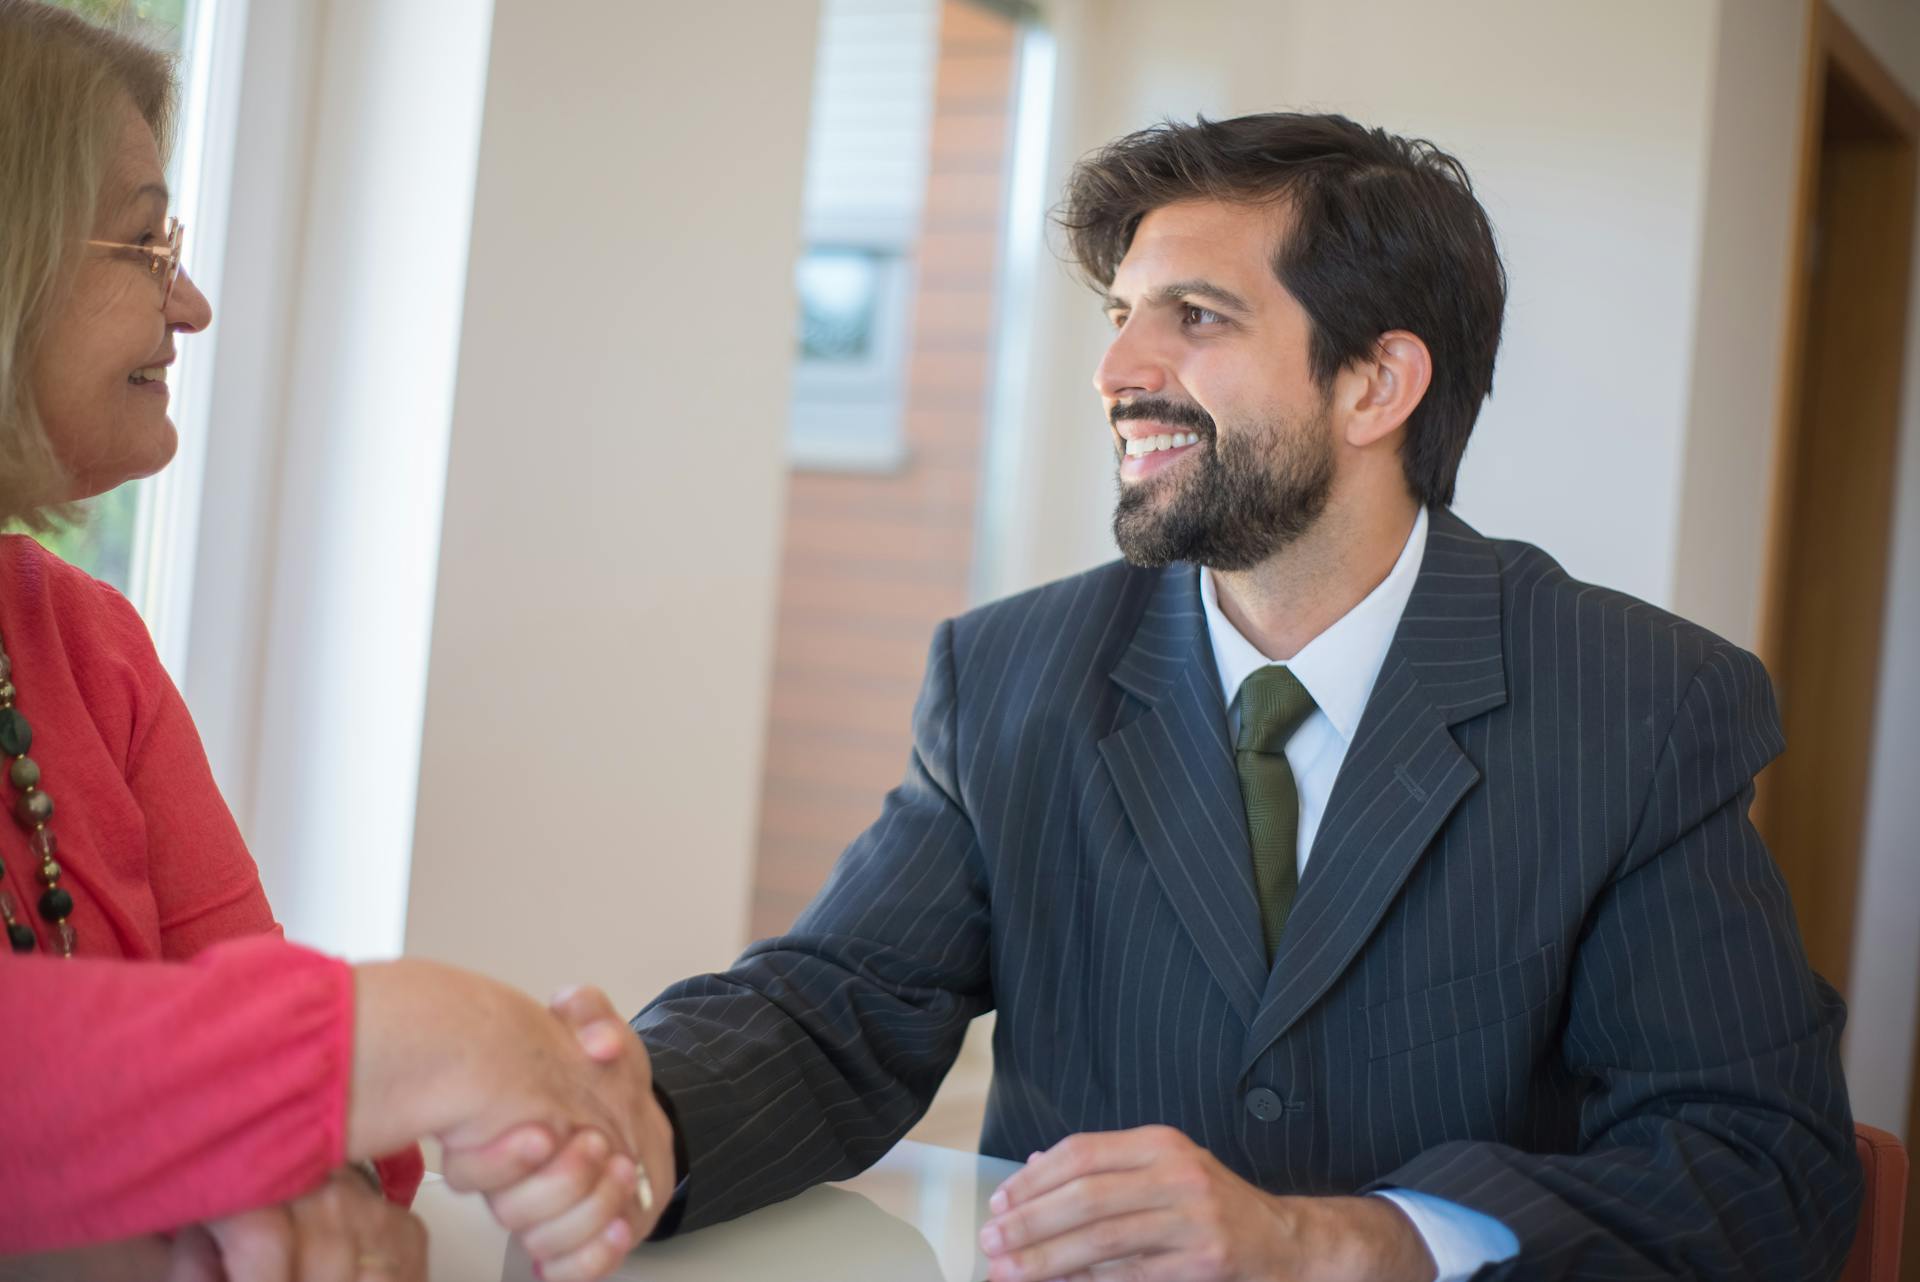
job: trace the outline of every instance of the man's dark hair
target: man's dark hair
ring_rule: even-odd
[[[1339,115],[1266,113],[1220,121],[1168,122],[1128,135],[1083,159],[1075,168],[1056,217],[1068,234],[1069,253],[1092,283],[1107,290],[1144,215],[1187,198],[1281,204],[1290,216],[1272,270],[1311,318],[1310,366],[1323,390],[1343,367],[1375,356],[1381,334],[1400,328],[1418,335],[1429,347],[1433,367],[1430,388],[1407,422],[1401,458],[1409,488],[1424,504],[1450,503],[1460,461],[1481,403],[1490,394],[1507,284],[1490,225],[1461,163],[1429,142],[1369,129]]]

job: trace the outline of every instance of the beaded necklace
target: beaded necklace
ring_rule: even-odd
[[[18,795],[14,808],[15,819],[29,833],[29,848],[41,861],[36,874],[44,889],[37,903],[38,914],[51,928],[48,950],[70,958],[77,939],[69,919],[74,906],[71,894],[59,885],[62,869],[54,858],[59,843],[47,826],[54,812],[52,797],[40,788],[40,767],[27,754],[32,742],[32,728],[14,704],[16,690],[11,678],[11,660],[0,642],[0,752],[13,759],[7,774]],[[0,880],[0,921],[4,921],[9,944],[15,953],[33,952],[39,941],[32,927],[22,920],[11,892]],[[0,864],[0,879],[5,877],[4,866]]]

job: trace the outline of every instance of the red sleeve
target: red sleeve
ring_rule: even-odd
[[[424,1177],[425,1169],[423,1152],[417,1144],[395,1154],[374,1160],[374,1165],[388,1200],[402,1207],[410,1207]]]
[[[343,1160],[353,1032],[353,980],[347,964],[267,936],[218,945],[186,964],[15,956],[0,973],[0,1025],[18,1036],[0,1056],[0,1109],[4,1109],[4,1141],[0,1141],[0,1254],[49,1250],[146,1234],[288,1200],[317,1187]]]

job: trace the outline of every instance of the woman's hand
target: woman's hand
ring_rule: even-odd
[[[496,1217],[522,1239],[553,1282],[581,1282],[605,1274],[652,1229],[675,1183],[672,1129],[652,1091],[651,1067],[645,1048],[598,989],[570,990],[549,1010],[516,990],[472,973],[413,959],[356,967],[355,1060],[347,1143],[351,1157],[386,1151],[426,1133],[441,1139],[445,1154],[443,1172],[451,1189],[486,1193]]]
[[[589,1282],[610,1272],[633,1246],[651,1231],[675,1182],[672,1133],[651,1092],[650,1068],[644,1047],[599,990],[582,987],[558,995],[551,1006],[598,1068],[595,1074],[618,1083],[620,1096],[645,1100],[629,1124],[628,1140],[640,1154],[639,1162],[595,1128],[576,1129],[562,1147],[543,1125],[522,1126],[477,1149],[447,1148],[443,1171],[451,1188],[484,1192],[497,1221],[517,1234],[548,1282]]]
[[[342,1168],[317,1190],[286,1204],[249,1211],[179,1233],[175,1238],[169,1282],[426,1282],[427,1240],[424,1224],[406,1210],[388,1201],[357,1171]]]
[[[454,1152],[488,1146],[515,1129],[536,1123],[562,1143],[583,1127],[599,1130],[617,1149],[644,1162],[642,1134],[658,1111],[645,1058],[616,1064],[596,1062],[569,1022],[514,988],[476,974],[413,958],[355,967],[354,1072],[349,1097],[347,1156],[366,1157],[391,1151],[431,1134]],[[467,1183],[464,1187],[492,1191],[490,1183]]]

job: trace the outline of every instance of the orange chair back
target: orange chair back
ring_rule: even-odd
[[[1900,1140],[1892,1134],[1864,1124],[1856,1124],[1856,1145],[1865,1176],[1865,1190],[1860,1222],[1841,1282],[1898,1282],[1908,1175],[1908,1155]]]

